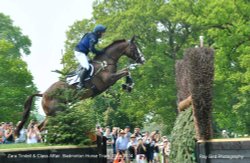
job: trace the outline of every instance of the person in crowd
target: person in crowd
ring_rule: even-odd
[[[3,130],[0,130],[0,144],[3,144]]]
[[[3,122],[1,122],[0,127],[0,144],[3,144],[4,142],[4,127],[5,123]]]
[[[159,157],[161,161],[161,163],[164,163],[163,156],[163,152],[162,154],[163,150],[164,142],[163,144],[164,140],[168,137],[164,136],[161,136],[159,143],[158,141],[159,153]]]
[[[122,129],[120,132],[120,137],[117,138],[116,143],[116,149],[117,153],[120,152],[118,153],[125,154],[126,150],[127,150],[127,146],[129,141],[125,135],[126,134]]]
[[[33,127],[36,123],[36,121],[32,119],[31,119],[29,123],[27,128],[30,129],[32,125]]]
[[[169,163],[170,148],[170,144],[167,138],[163,140],[163,145],[162,152],[164,163]]]
[[[133,133],[130,137],[130,141],[127,146],[129,156],[130,160],[131,163],[135,160],[136,156],[137,141],[135,136]]]
[[[222,130],[222,132],[221,133],[223,138],[229,138],[228,133],[226,130]]]
[[[140,132],[140,128],[139,127],[135,127],[134,132],[135,135],[137,139],[143,137],[143,136]]]
[[[0,144],[3,144],[3,134],[4,136],[3,131],[0,127]]]
[[[146,141],[150,138],[150,134],[149,131],[145,131],[145,133],[143,137],[143,142],[146,143]]]
[[[161,142],[162,142],[167,139],[167,136],[162,136],[161,138]]]
[[[113,149],[113,154],[116,154],[116,143],[115,143],[118,137],[118,128],[117,127],[113,127],[112,130],[112,138],[114,142],[112,145]]]
[[[154,148],[154,162],[159,162],[160,160],[160,156],[159,152],[160,154],[160,149],[159,149],[161,137],[159,130],[155,130],[157,131],[152,132],[152,139],[155,143]]]
[[[41,135],[39,130],[37,124],[34,124],[33,126],[32,124],[28,130],[27,135],[27,144],[31,144],[41,142]]]
[[[106,127],[106,129],[104,135],[106,137],[107,141],[107,157],[109,163],[112,159],[113,157],[113,146],[114,142],[111,131],[110,132],[110,127]]]
[[[147,161],[148,163],[152,163],[154,158],[154,154],[155,142],[153,141],[151,135],[150,138],[147,139],[145,144],[146,148],[146,155]]]
[[[147,150],[143,142],[142,137],[141,137],[139,138],[138,139],[138,143],[136,151],[136,162],[139,163],[146,163],[146,150]]]
[[[10,124],[12,123],[7,123],[5,124],[4,133],[4,144],[9,144],[14,143],[14,132],[13,125]]]
[[[125,134],[126,133],[125,135],[129,140],[132,134],[130,131],[130,126],[126,126],[124,130]]]
[[[0,129],[2,129],[4,124],[5,124],[5,122],[1,122],[0,127]]]
[[[103,136],[103,132],[101,126],[97,125],[99,126],[96,126],[96,134],[99,136]]]
[[[19,133],[19,137],[17,139],[16,137],[15,143],[22,143],[26,142],[26,140],[27,130],[23,128],[22,128]],[[19,121],[16,126],[20,125],[18,124],[22,122],[20,121]]]
[[[121,153],[118,152],[116,155],[115,159],[114,159],[113,163],[126,163],[125,159],[125,155]]]

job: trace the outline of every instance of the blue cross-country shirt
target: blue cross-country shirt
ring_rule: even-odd
[[[98,55],[102,54],[102,52],[98,50],[95,49],[95,44],[99,43],[98,42],[98,38],[99,39],[96,33],[92,32],[90,33],[85,34],[77,45],[76,44],[75,51],[76,51],[84,53],[87,55],[90,52],[92,52]]]

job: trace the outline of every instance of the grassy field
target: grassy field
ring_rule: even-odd
[[[18,144],[2,144],[0,145],[0,149],[6,149],[21,148],[28,148],[31,147],[29,148],[36,147],[48,147],[49,145],[41,143],[32,144],[20,143]]]
[[[50,148],[48,149],[69,148],[81,148],[85,146],[69,145],[50,145],[42,143],[30,144],[22,143],[18,143],[20,144],[0,144],[0,152],[2,151],[11,150],[9,151],[18,150],[29,150],[42,149],[46,149]],[[86,145],[85,147],[87,147]]]

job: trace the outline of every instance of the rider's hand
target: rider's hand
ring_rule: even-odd
[[[103,49],[101,50],[96,51],[97,56],[98,55],[101,55],[105,53],[105,50]]]
[[[103,49],[99,51],[101,52],[100,53],[101,55],[105,53],[105,50]]]

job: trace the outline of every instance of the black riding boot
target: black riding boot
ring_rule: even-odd
[[[84,86],[85,80],[87,77],[87,73],[88,73],[86,69],[83,68],[79,75],[80,77],[80,81],[77,86],[77,89],[82,89]]]

